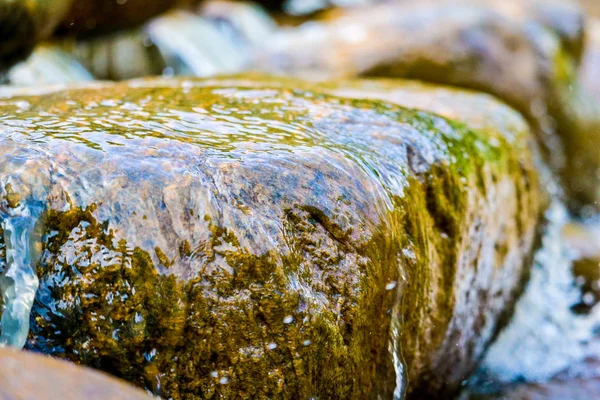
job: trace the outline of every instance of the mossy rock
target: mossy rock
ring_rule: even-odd
[[[587,111],[591,108],[598,108],[584,86],[578,84],[578,69],[583,51],[586,27],[583,12],[571,2],[470,0],[466,2],[453,0],[403,1],[384,4],[368,9],[335,14],[332,18],[303,25],[295,29],[285,30],[256,50],[256,68],[264,71],[326,80],[339,77],[372,76],[409,78],[473,89],[493,94],[514,107],[525,116],[538,138],[538,142],[555,173],[560,176],[572,211],[579,213],[585,206],[597,210],[600,198],[600,157],[594,146],[598,141],[597,127],[600,123],[600,113]]]
[[[170,399],[228,398],[366,398],[398,396],[406,391],[406,375],[413,395],[445,396],[456,391],[474,367],[515,297],[531,254],[542,204],[527,125],[515,111],[485,95],[407,82],[356,82],[318,86],[291,80],[234,77],[211,80],[144,80],[113,84],[94,84],[69,90],[37,89],[3,92],[0,147],[0,187],[25,207],[43,204],[44,235],[31,247],[39,250],[39,287],[33,309],[27,348],[106,371]],[[361,99],[367,91],[390,97],[388,101]]]

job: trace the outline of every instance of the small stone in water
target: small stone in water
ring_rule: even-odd
[[[397,285],[397,283],[395,282],[391,282],[386,285],[386,290],[389,290],[387,291],[394,289]]]
[[[219,381],[219,383],[223,385],[228,383],[229,381],[228,377],[224,377],[226,376],[222,377]]]
[[[283,321],[285,325],[286,324],[289,324],[293,322],[294,320],[293,316],[286,316]]]
[[[267,346],[269,350],[275,350],[273,349],[277,348],[277,344],[275,343],[269,343],[271,344],[267,344],[269,345]]]

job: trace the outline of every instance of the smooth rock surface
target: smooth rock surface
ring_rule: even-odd
[[[146,80],[114,84],[94,84],[78,89],[5,90],[0,121],[0,158],[3,228],[25,220],[24,241],[16,242],[5,232],[0,257],[29,248],[41,282],[34,302],[27,347],[110,372],[166,398],[181,399],[228,397],[353,398],[402,396],[408,375],[411,392],[443,397],[455,392],[468,376],[494,334],[499,319],[512,303],[531,254],[542,204],[528,126],[518,114],[489,96],[411,83],[350,83],[318,88],[300,81],[253,78],[210,80]],[[384,101],[353,99],[352,91],[385,98],[414,109]],[[4,301],[5,311],[23,303],[18,296]],[[2,264],[7,277],[14,264]],[[29,221],[39,215],[39,225]]]
[[[83,400],[148,400],[154,398],[144,392],[105,374],[85,368],[75,366],[66,362],[28,352],[19,351],[12,349],[0,348],[0,400]]]

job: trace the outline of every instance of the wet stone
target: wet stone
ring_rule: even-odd
[[[366,9],[335,13],[331,18],[305,23],[296,28],[283,30],[254,51],[256,68],[268,72],[324,80],[343,77],[368,76],[409,78],[473,89],[492,94],[514,107],[527,118],[549,163],[562,180],[562,184],[568,197],[571,211],[579,213],[583,207],[596,208],[600,194],[600,157],[594,149],[598,139],[600,112],[587,87],[578,82],[578,69],[583,51],[586,23],[582,10],[570,2],[468,0],[430,0],[389,2]]]
[[[354,398],[401,396],[409,387],[441,398],[457,390],[489,343],[504,312],[510,308],[531,252],[542,205],[526,122],[516,113],[490,96],[412,83],[344,83],[319,87],[298,81],[239,77],[210,80],[141,80],[115,84],[96,83],[68,90],[45,88],[3,91],[0,103],[0,188],[2,213],[9,209],[6,196],[18,194],[29,225],[19,225],[25,241],[14,241],[4,228],[14,222],[10,213],[4,213],[1,251],[4,272],[36,267],[39,283],[30,319],[31,328],[25,347],[109,372],[165,398],[186,399],[227,397]],[[28,299],[16,295],[4,301],[3,309],[23,311]],[[18,326],[1,332],[17,340],[25,321]],[[16,264],[7,255],[24,253]],[[16,292],[23,284],[6,280]],[[368,91],[373,99],[359,99]]]

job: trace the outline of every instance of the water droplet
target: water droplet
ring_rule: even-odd
[[[387,284],[385,288],[387,289],[385,290],[389,290],[388,291],[393,289],[397,286],[397,282],[393,281],[395,282],[391,282]]]
[[[171,67],[167,67],[163,69],[162,73],[163,77],[167,77],[167,78],[175,76],[174,75],[174,69]]]
[[[588,306],[590,306],[594,304],[595,298],[593,294],[593,293],[588,292],[584,294],[583,298],[583,302]]]

